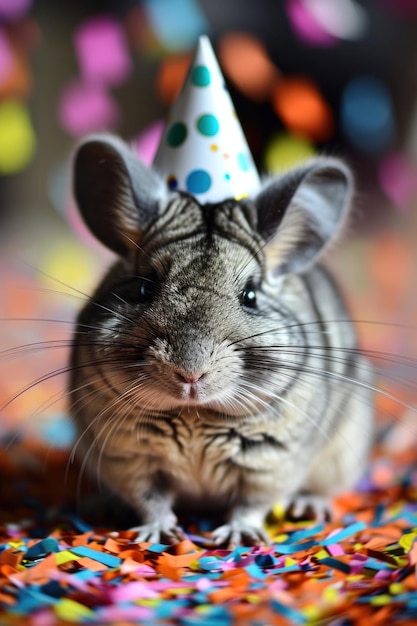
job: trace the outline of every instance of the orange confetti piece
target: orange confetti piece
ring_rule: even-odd
[[[182,576],[182,570],[176,566],[169,564],[164,561],[157,563],[156,568],[159,575],[166,577],[174,581],[180,581]]]
[[[275,85],[272,97],[273,108],[285,125],[291,131],[315,141],[325,141],[331,138],[334,128],[333,116],[329,106],[324,99],[318,88],[313,82],[306,78],[292,77],[278,80]]]
[[[0,555],[0,563],[5,564],[17,569],[22,560],[24,553],[20,551],[10,550],[12,549],[5,549]]]
[[[176,55],[168,57],[161,64],[156,80],[156,89],[159,96],[165,104],[169,104],[174,101],[182,85],[189,67],[191,57],[188,53],[183,55]]]
[[[236,590],[232,587],[224,587],[226,588],[218,589],[210,593],[209,596],[210,601],[214,604],[221,604],[228,601],[236,598]]]
[[[177,555],[181,555],[189,553],[194,551],[195,552],[201,552],[201,548],[200,548],[195,544],[191,541],[187,539],[186,539],[174,545],[175,554]]]
[[[219,55],[222,67],[227,75],[240,91],[250,98],[256,101],[266,100],[270,95],[274,82],[278,75],[278,70],[272,62],[261,40],[247,33],[230,32],[222,37],[219,47]]]
[[[184,554],[174,555],[164,552],[157,560],[157,565],[167,565],[174,568],[187,567],[193,563],[198,559],[199,553],[188,553]]]
[[[108,569],[107,566],[95,560],[88,557],[82,557],[77,559],[78,564],[85,568],[95,572],[105,571]]]

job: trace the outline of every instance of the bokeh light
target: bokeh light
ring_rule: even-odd
[[[116,102],[107,90],[99,84],[93,83],[87,83],[77,79],[73,79],[65,88],[61,95],[58,114],[60,123],[70,136],[78,138],[88,133],[103,130],[107,130],[116,127],[119,119],[119,111]]]
[[[270,96],[273,84],[278,75],[278,71],[270,59],[264,46],[258,38],[248,34],[237,32],[230,32],[221,38],[219,46],[219,60],[226,75],[243,94],[256,101],[264,101]]]
[[[32,158],[35,150],[36,142],[36,138],[29,115],[27,108],[19,101],[8,100],[0,103],[0,174],[12,174],[20,170],[28,164]]]
[[[113,86],[122,84],[129,76],[132,70],[132,64],[124,32],[118,21],[106,15],[101,15],[84,22],[76,31],[74,35],[75,50],[84,80]]]
[[[191,54],[187,53],[185,54],[168,56],[161,63],[156,79],[156,89],[161,101],[168,105],[173,102],[181,87],[185,78],[191,58]]]
[[[411,158],[400,152],[395,152],[385,157],[381,162],[379,168],[379,179],[381,187],[394,206],[400,210],[405,211],[410,209],[414,200],[417,196],[417,165]]]
[[[149,22],[158,38],[167,49],[173,52],[188,50],[194,45],[199,35],[204,33],[208,34],[210,30],[209,25],[205,17],[199,4],[194,0],[177,0],[174,2],[171,0],[143,0],[143,4],[148,17]]]
[[[32,5],[33,0],[0,0],[0,18],[7,20],[15,20],[23,16],[28,12]]]
[[[354,40],[358,39],[364,35],[368,26],[369,21],[364,7],[356,0],[339,0],[335,3],[334,0],[301,0],[305,8],[326,33],[331,36],[341,39]]]
[[[323,28],[323,27],[313,14],[308,9],[302,0],[287,0],[286,5],[288,17],[295,33],[302,42],[315,46],[331,46],[337,44],[337,39]]]
[[[264,166],[266,171],[270,174],[275,174],[288,169],[301,163],[315,154],[315,149],[313,143],[302,137],[284,133],[280,133],[272,137],[266,148],[264,160]]]
[[[273,105],[274,109],[287,128],[294,133],[307,137],[311,140],[320,142],[330,139],[334,129],[334,122],[331,108],[324,99],[315,83],[306,77],[290,77],[276,81],[273,93]]]
[[[395,125],[393,108],[390,94],[385,84],[379,79],[373,76],[359,76],[351,80],[345,88],[342,95],[341,112],[341,120],[343,129],[350,142],[358,149],[366,153],[375,154],[385,150],[393,144],[395,137]]]

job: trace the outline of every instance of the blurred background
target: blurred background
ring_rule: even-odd
[[[66,416],[65,369],[72,324],[77,311],[113,258],[89,236],[79,220],[71,199],[68,160],[76,140],[90,132],[107,129],[127,139],[145,162],[151,162],[168,108],[181,84],[199,34],[209,34],[260,172],[277,173],[316,153],[341,156],[353,167],[357,180],[356,210],[344,241],[334,249],[327,261],[341,282],[360,332],[362,342],[380,369],[385,391],[379,398],[381,413],[403,418],[404,407],[390,396],[396,395],[405,403],[413,403],[417,316],[417,1],[411,0],[82,0],[0,0],[0,272],[2,292],[0,298],[0,438],[15,443],[16,433],[28,434],[33,446],[45,444],[59,450],[70,444],[73,434]]]

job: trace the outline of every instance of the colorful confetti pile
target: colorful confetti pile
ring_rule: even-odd
[[[0,524],[0,622],[5,625],[33,626],[76,623],[129,625],[138,624],[172,624],[210,626],[226,626],[234,624],[273,625],[299,624],[378,625],[393,621],[402,625],[414,624],[417,613],[417,466],[411,457],[400,460],[380,455],[375,460],[369,475],[356,492],[346,494],[337,500],[335,519],[332,523],[294,522],[271,516],[268,527],[273,543],[269,546],[252,547],[238,546],[231,549],[211,549],[208,543],[209,534],[191,527],[189,538],[174,546],[147,543],[135,544],[135,532],[93,528],[71,513],[61,511],[47,533],[48,517],[39,502],[20,503],[20,515],[31,514],[30,523],[25,517],[11,523],[12,512],[2,513]],[[65,462],[62,453],[58,462]]]

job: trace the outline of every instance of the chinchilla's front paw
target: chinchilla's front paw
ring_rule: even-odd
[[[137,532],[137,535],[134,541],[137,543],[148,542],[153,543],[174,544],[186,539],[183,531],[177,524],[165,523],[161,519],[161,522],[155,522],[134,527],[129,530]]]
[[[325,497],[313,494],[306,493],[302,493],[295,496],[287,503],[286,510],[286,517],[292,520],[314,520],[318,522],[323,522],[331,520],[331,508],[329,499]]]
[[[262,526],[252,525],[243,521],[233,520],[228,523],[219,527],[212,532],[212,541],[215,546],[225,545],[233,547],[240,545],[249,546],[269,544],[270,540],[266,532]]]

